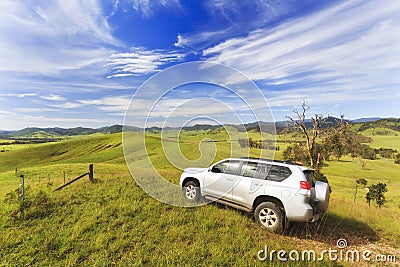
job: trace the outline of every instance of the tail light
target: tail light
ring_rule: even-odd
[[[312,189],[310,187],[310,183],[307,181],[300,181],[300,189],[304,189],[308,190]]]

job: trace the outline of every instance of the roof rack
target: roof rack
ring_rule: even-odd
[[[271,162],[275,162],[287,164],[300,166],[304,166],[303,165],[295,162],[289,161],[274,160],[270,159],[263,158],[249,157],[241,157],[241,159],[250,159],[266,161]]]

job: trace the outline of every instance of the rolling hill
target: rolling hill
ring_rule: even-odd
[[[215,204],[192,208],[184,208],[167,205],[152,198],[136,184],[127,168],[123,154],[121,133],[84,136],[54,143],[35,145],[21,149],[0,153],[0,227],[2,233],[0,245],[0,265],[5,266],[154,266],[249,266],[282,265],[277,259],[267,262],[257,260],[257,253],[263,248],[292,250],[313,249],[319,252],[330,247],[335,249],[338,238],[345,238],[351,247],[361,250],[369,249],[375,252],[398,254],[398,246],[400,229],[398,224],[400,183],[398,176],[399,167],[390,160],[368,161],[364,171],[355,158],[347,157],[340,161],[329,161],[324,169],[333,189],[329,211],[320,224],[294,224],[282,235],[268,233],[256,225],[251,215],[222,205]],[[382,180],[390,186],[387,196],[389,202],[386,208],[369,207],[365,202],[363,192],[358,192],[357,201],[353,203],[354,191],[354,181],[361,177],[366,178],[371,184]],[[180,171],[173,168],[161,155],[163,151],[159,145],[160,135],[150,133],[149,143],[149,153],[160,173],[168,175],[173,183],[178,183]],[[184,154],[191,155],[199,154],[198,145],[205,135],[221,140],[227,138],[218,131],[212,132],[200,131],[183,132],[181,147]],[[59,191],[52,192],[57,186],[63,184],[63,172],[69,180],[87,171],[87,163],[94,163],[96,183],[91,183],[85,178]],[[18,190],[20,182],[18,175],[24,173],[26,180],[26,200],[25,219],[21,219]],[[327,259],[318,263],[323,266],[347,265],[343,262],[332,262]],[[313,262],[294,261],[283,266],[313,265]],[[146,177],[146,172],[138,169],[133,174],[137,177]],[[228,157],[228,149],[223,151],[218,157]],[[229,147],[230,143],[221,141],[216,144]],[[131,142],[141,141],[133,136]],[[277,158],[283,156],[278,152]],[[391,140],[397,142],[394,136]]]

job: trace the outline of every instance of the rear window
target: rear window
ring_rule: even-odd
[[[310,183],[311,187],[314,187],[315,185],[316,180],[315,173],[313,170],[307,170],[303,172],[305,173],[304,174],[308,182]]]
[[[278,166],[269,164],[252,162],[244,162],[240,173],[241,176],[249,177],[264,180],[268,180],[273,181],[280,182],[284,180],[289,177],[292,173],[290,169],[286,167],[282,166]]]
[[[290,169],[288,167],[273,165],[271,165],[270,168],[269,172],[267,176],[267,180],[273,181],[280,182],[284,180],[289,177],[292,173]]]

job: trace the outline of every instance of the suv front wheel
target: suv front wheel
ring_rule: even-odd
[[[200,189],[198,183],[194,181],[189,181],[185,183],[183,189],[185,198],[190,201],[192,202],[196,202],[200,200]]]
[[[254,214],[256,222],[260,224],[262,227],[271,232],[281,232],[283,228],[284,215],[283,212],[279,206],[274,203],[270,202],[261,202],[256,208]]]

